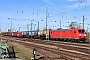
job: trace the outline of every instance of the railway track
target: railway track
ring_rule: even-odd
[[[30,47],[34,48],[32,47],[36,48],[37,48],[37,49],[40,53],[44,54],[44,55],[46,58],[47,60],[47,58],[51,59],[51,60],[56,58],[57,59],[62,58],[66,60],[73,60],[77,59],[81,60],[79,59],[84,60],[90,60],[89,56],[90,58],[90,49],[88,44],[75,43],[71,43],[69,42],[70,43],[65,42],[61,42],[51,41],[45,41],[35,40],[31,39],[33,40],[27,39],[18,39],[14,38],[12,39],[11,40],[11,41],[19,43],[23,45],[29,46],[27,48],[30,46]],[[50,54],[45,54],[47,53],[48,53]],[[49,55],[52,54],[51,56]]]
[[[80,44],[80,45],[77,43],[69,43],[61,42],[57,42],[49,41],[51,42],[45,41],[41,41],[39,42],[38,43],[40,44],[45,43],[43,44],[48,45],[57,46],[64,49],[67,49],[70,51],[74,51],[75,50],[80,51],[78,52],[83,54],[84,54],[84,53],[89,53],[90,47],[89,49],[90,46],[87,44]],[[36,43],[38,42],[36,40],[35,39],[33,42],[34,42]],[[26,40],[27,41],[31,42],[30,41],[32,40]],[[83,53],[81,52],[85,52]],[[67,47],[68,47],[69,48],[67,48]],[[88,50],[88,51],[87,52],[87,50]],[[24,40],[24,41],[25,41],[25,40]]]
[[[49,45],[45,45],[31,42],[27,42],[18,40],[13,41],[15,42],[29,46],[32,46],[36,48],[42,49],[46,51],[53,52],[55,54],[57,54],[57,56],[61,56],[57,58],[63,57],[63,58],[68,60],[71,59],[72,60],[77,59],[86,60],[90,60],[89,56],[90,55],[85,53],[81,52],[83,53],[77,51],[73,51],[65,49],[60,48],[56,46]],[[82,57],[83,56],[85,57]],[[52,56],[52,58],[53,58],[53,57]],[[55,57],[54,56],[54,58],[55,58]]]

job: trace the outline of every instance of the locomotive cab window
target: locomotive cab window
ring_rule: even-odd
[[[84,30],[78,30],[79,33],[84,33],[86,31]]]

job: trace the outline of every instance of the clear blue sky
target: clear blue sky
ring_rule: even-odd
[[[6,29],[10,29],[11,28],[11,18],[12,20],[12,27],[14,30],[18,30],[20,26],[22,31],[27,30],[27,24],[30,24],[32,19],[36,20],[31,23],[36,24],[35,29],[37,29],[37,22],[35,22],[38,21],[40,24],[40,29],[44,29],[46,25],[46,7],[48,7],[48,19],[47,17],[48,23],[48,28],[50,28],[54,29],[59,28],[60,24],[60,20],[62,21],[62,25],[65,25],[61,27],[64,28],[68,28],[65,26],[68,26],[68,23],[66,22],[75,22],[82,23],[82,17],[84,14],[85,18],[85,29],[87,29],[87,25],[88,27],[89,29],[90,31],[90,25],[87,24],[90,24],[90,22],[89,18],[90,20],[90,0],[0,0],[0,26],[2,31],[6,31]],[[33,31],[34,29],[34,25],[33,26]],[[30,30],[30,25],[29,28]],[[52,26],[57,26],[55,27]],[[10,19],[8,19],[9,17]],[[42,20],[44,21],[41,21]],[[54,22],[55,21],[57,22]]]

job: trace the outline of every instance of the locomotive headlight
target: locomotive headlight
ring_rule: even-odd
[[[81,34],[78,35],[81,36]]]

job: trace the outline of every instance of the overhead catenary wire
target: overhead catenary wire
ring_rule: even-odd
[[[28,3],[27,1],[23,0],[23,2],[24,2],[29,5],[29,6],[37,11],[39,10],[37,9]],[[19,11],[17,8],[16,12],[19,16],[20,15],[24,13],[26,13],[22,10],[23,11]],[[33,16],[35,14],[34,10],[29,16]]]
[[[38,9],[29,4],[27,1],[23,0],[24,2],[37,11],[39,11],[45,13],[45,12]]]
[[[72,11],[68,12],[65,13],[68,14],[78,10],[79,9],[81,4],[86,1],[85,8],[87,4],[87,0],[79,0],[79,4],[78,4],[77,8]],[[37,11],[44,12],[45,14],[45,12],[38,9],[34,7],[25,0],[23,0],[24,2]],[[62,14],[63,13],[58,13],[58,14],[51,16],[48,17],[51,18]],[[34,14],[29,15],[32,16]],[[38,16],[38,13],[37,14]],[[49,12],[49,14],[50,14],[50,13]]]
[[[80,7],[81,9],[80,5],[84,2],[86,3],[85,6],[86,9],[87,1],[88,0],[79,0],[79,4],[78,4],[77,8],[69,12],[65,12],[65,14],[68,14],[78,10]],[[50,18],[53,17],[60,15],[62,15],[62,11],[61,13],[59,13],[53,16],[50,16]],[[66,16],[67,18],[67,15]]]

